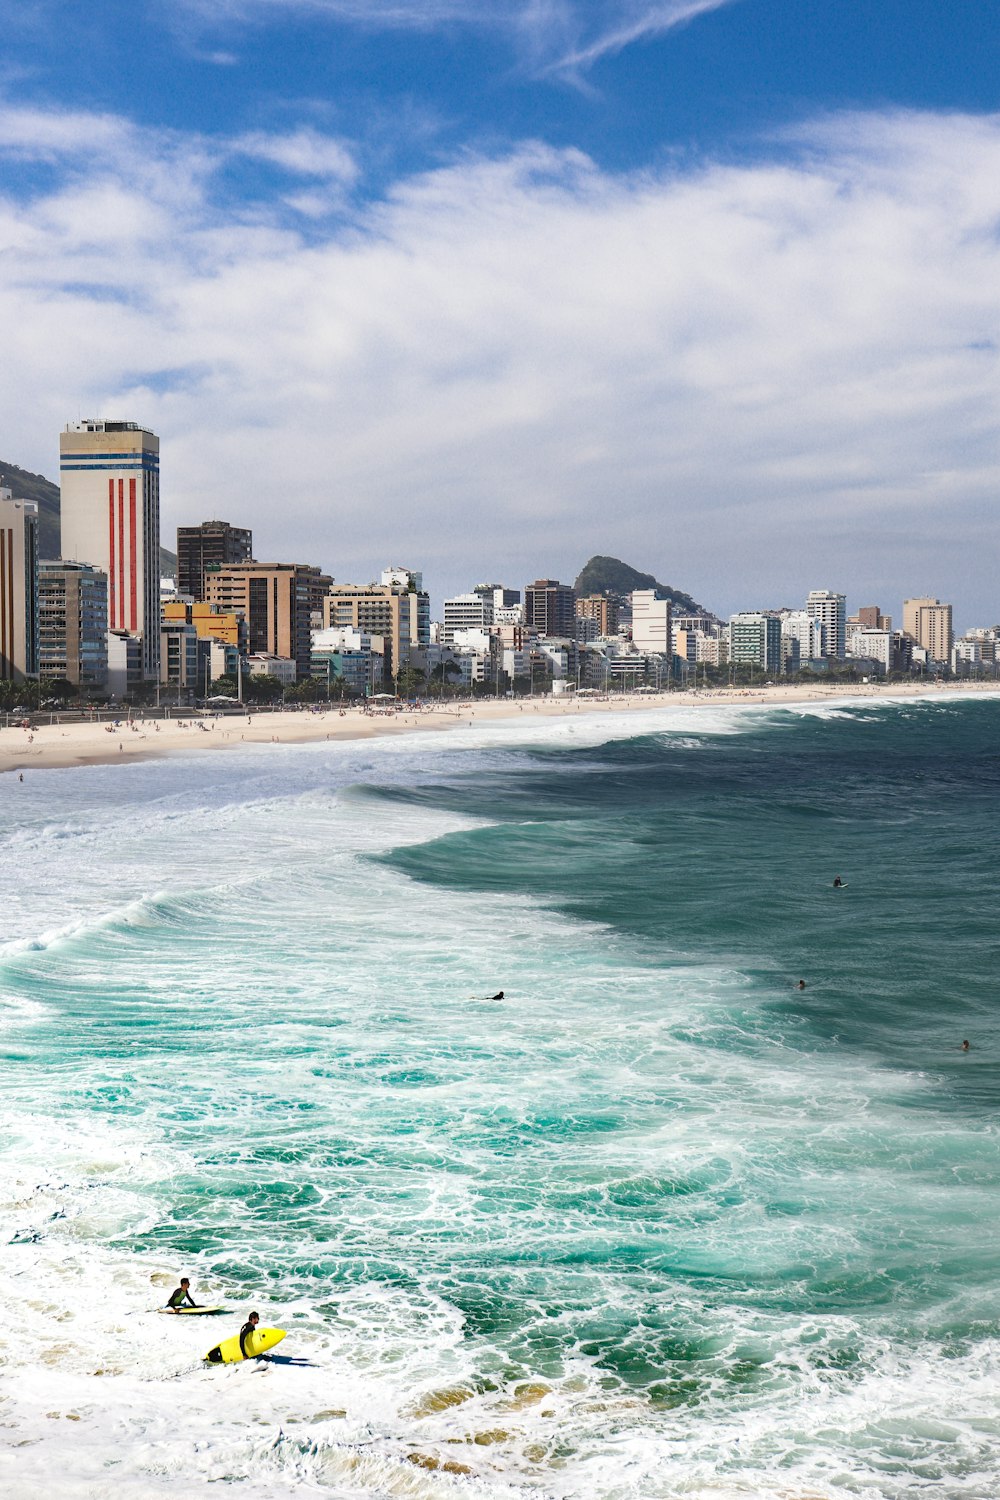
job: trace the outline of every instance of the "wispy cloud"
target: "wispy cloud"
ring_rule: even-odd
[[[240,137],[231,142],[230,149],[235,153],[269,162],[297,175],[335,180],[345,184],[354,182],[359,174],[358,165],[350,149],[341,141],[307,128],[303,128],[291,133],[282,135],[255,132]]]
[[[790,600],[820,582],[889,602],[914,591],[963,595],[994,619],[998,469],[1000,120],[926,114],[836,115],[783,142],[780,158],[629,177],[604,172],[580,154],[527,145],[504,156],[472,158],[396,184],[379,204],[296,227],[322,210],[339,143],[292,136],[214,143],[139,130],[123,119],[0,109],[0,154],[38,152],[48,164],[38,183],[0,197],[0,402],[3,455],[42,472],[53,469],[56,431],[69,414],[94,407],[148,420],[164,435],[164,522],[168,527],[215,506],[255,526],[261,551],[323,561],[342,579],[400,554],[450,590],[470,583],[488,564],[515,583],[531,572],[569,573],[587,553],[617,551],[722,607]],[[292,208],[285,179],[248,214],[215,169],[250,145],[294,179]],[[100,137],[101,152],[73,150],[70,142]]]
[[[629,46],[662,34],[739,0],[490,0],[490,4],[479,0],[186,0],[186,6],[204,22],[252,23],[295,14],[373,29],[408,29],[430,31],[448,25],[506,34],[513,42],[524,65],[540,75],[581,76],[601,58],[621,51]]]

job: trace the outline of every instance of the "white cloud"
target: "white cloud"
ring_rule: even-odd
[[[571,77],[583,73],[604,55],[616,53],[635,43],[665,33],[711,11],[733,4],[738,0],[487,0],[348,0],[185,0],[188,10],[207,24],[267,22],[279,16],[294,14],[373,29],[408,29],[430,31],[450,24],[512,36],[524,61],[536,72]]]
[[[231,145],[232,152],[272,163],[290,172],[301,176],[332,179],[348,185],[358,178],[358,168],[352,153],[344,143],[305,127],[289,134],[279,135],[256,132],[237,138]]]
[[[837,585],[894,611],[903,594],[928,591],[968,602],[960,617],[1000,618],[995,588],[1000,250],[1000,119],[905,115],[842,115],[808,128],[774,160],[623,177],[603,173],[583,156],[529,144],[503,159],[472,159],[398,184],[386,200],[348,222],[298,235],[281,200],[230,214],[215,194],[213,169],[233,148],[155,137],[107,119],[104,160],[64,162],[57,186],[0,202],[0,323],[6,331],[0,378],[0,457],[52,473],[60,424],[92,409],[147,421],[162,434],[165,525],[219,513],[255,526],[259,553],[317,560],[343,578],[366,575],[391,556],[421,567],[442,591],[491,573],[516,583],[539,573],[566,575],[595,550],[624,556],[723,608],[796,600],[807,586]],[[0,142],[23,154],[31,132],[0,115]],[[38,128],[46,151],[70,138],[62,116]],[[181,202],[171,167],[189,165]]]

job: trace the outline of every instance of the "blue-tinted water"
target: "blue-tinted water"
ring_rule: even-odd
[[[197,1493],[208,1480],[263,1494],[637,1496],[986,1496],[1000,1489],[995,1391],[1000,1327],[997,1236],[996,797],[1000,775],[1000,703],[952,698],[798,711],[686,708],[629,720],[539,725],[367,745],[279,748],[0,781],[6,941],[0,952],[2,1239],[16,1313],[0,1333],[0,1473],[26,1496],[41,1480],[65,1495]],[[198,1358],[251,1305],[290,1334],[278,1352],[310,1363],[206,1371]],[[151,1313],[182,1272],[234,1314],[211,1329]]]

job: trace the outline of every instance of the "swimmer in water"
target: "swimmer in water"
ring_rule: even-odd
[[[970,1043],[967,1039],[962,1042],[960,1050],[966,1052],[970,1050]]]
[[[805,990],[806,986],[806,981],[803,979],[799,979],[797,986],[797,990],[801,991]]]

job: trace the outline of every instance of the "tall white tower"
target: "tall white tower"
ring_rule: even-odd
[[[125,631],[141,640],[142,678],[155,681],[159,675],[160,619],[159,578],[159,438],[135,422],[92,419],[69,423],[60,438],[61,512],[61,553],[62,559],[91,564],[108,576],[108,626],[111,631]]]
[[[843,660],[846,654],[846,596],[826,590],[814,590],[809,593],[806,605],[806,612],[812,619],[817,620],[824,626],[827,655]]]

